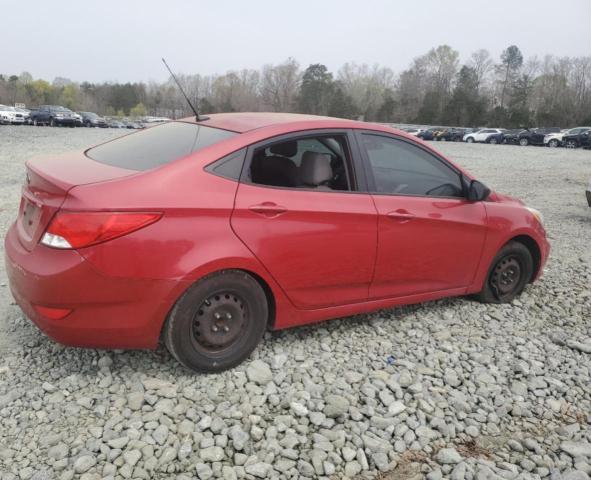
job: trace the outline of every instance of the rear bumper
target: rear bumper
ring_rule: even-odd
[[[156,348],[162,324],[171,306],[167,300],[177,282],[170,280],[161,280],[117,277],[108,277],[99,272],[76,251],[53,249],[38,244],[30,252],[23,248],[17,237],[14,224],[9,230],[5,239],[5,263],[11,291],[16,301],[27,316],[50,338],[65,345],[98,348]],[[35,309],[35,305],[44,307],[70,309],[71,313],[59,320],[44,317]]]

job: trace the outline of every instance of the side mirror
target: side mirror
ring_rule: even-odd
[[[464,190],[469,201],[483,201],[487,199],[491,192],[491,190],[485,185],[477,180],[470,180],[463,176],[462,177],[462,182],[464,186]]]

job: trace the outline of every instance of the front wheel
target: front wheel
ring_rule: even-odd
[[[519,242],[513,241],[504,246],[498,253],[493,260],[486,282],[482,290],[476,297],[481,301],[487,303],[509,303],[523,292],[524,288],[531,278],[533,274],[533,260],[531,254],[526,246]]]
[[[519,144],[522,146],[526,146],[530,143],[529,142],[527,138],[523,138],[519,140]]]
[[[269,313],[266,295],[259,283],[251,276],[244,272],[236,270],[226,270],[207,276],[190,287],[177,302],[170,314],[163,331],[164,342],[172,355],[184,366],[197,372],[213,373],[229,369],[237,365],[247,358],[261,340],[267,325]]]
[[[468,137],[466,141],[468,143],[474,143],[474,138],[472,137]]]
[[[489,142],[491,144],[492,144],[496,145],[498,142],[499,141],[495,138],[491,138]]]
[[[577,142],[574,140],[568,140],[566,143],[566,147],[569,148],[577,148]]]
[[[55,127],[57,125],[54,119],[52,118],[51,118],[49,123],[50,127]]]

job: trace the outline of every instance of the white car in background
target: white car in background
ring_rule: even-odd
[[[557,133],[551,133],[545,136],[543,141],[545,146],[553,148],[557,147],[562,146],[562,140],[565,135],[576,135],[586,130],[590,129],[590,127],[577,127],[570,129],[564,129]]]
[[[423,129],[419,128],[406,128],[402,130],[409,134],[414,136],[418,136],[419,133],[423,131]]]
[[[23,112],[18,111],[15,107],[0,105],[0,123],[5,124],[24,124],[26,116]]]
[[[463,136],[463,141],[469,143],[481,142],[485,142],[491,135],[495,134],[499,134],[504,131],[500,129],[495,129],[489,128],[487,129],[482,129],[475,132],[468,133]]]

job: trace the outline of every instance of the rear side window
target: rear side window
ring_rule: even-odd
[[[197,124],[181,122],[171,122],[149,128],[140,132],[128,135],[87,150],[86,155],[97,162],[122,168],[141,171],[148,170],[165,164],[219,142],[237,135],[237,133]]]

